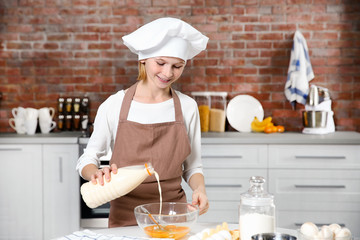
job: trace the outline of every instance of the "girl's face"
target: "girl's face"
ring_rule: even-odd
[[[140,61],[145,64],[145,67],[147,75],[147,80],[151,83],[160,88],[167,88],[171,86],[171,84],[178,80],[182,73],[186,64],[184,60],[178,58],[170,57],[153,57],[155,58],[150,58]]]

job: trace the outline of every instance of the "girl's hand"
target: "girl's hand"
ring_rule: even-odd
[[[101,169],[98,169],[95,173],[91,175],[91,181],[93,184],[97,184],[98,181],[101,186],[105,185],[104,184],[104,177],[106,182],[110,182],[111,178],[111,172],[115,174],[117,173],[117,165],[115,164],[113,164],[109,167],[105,167]]]
[[[198,205],[199,209],[199,215],[201,215],[207,212],[209,208],[209,204],[208,199],[204,188],[202,191],[201,188],[197,188],[199,189],[194,190],[192,196],[192,204],[194,205]]]

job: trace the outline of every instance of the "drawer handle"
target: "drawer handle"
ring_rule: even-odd
[[[63,161],[62,157],[59,157],[59,182],[62,183],[63,181]]]
[[[215,184],[206,184],[206,187],[231,187],[242,188],[242,185],[240,184],[217,184],[219,185]]]
[[[0,151],[22,151],[22,148],[1,148]]]
[[[329,225],[332,223],[314,223],[315,225],[320,227],[325,225]],[[293,224],[297,227],[301,227],[302,225],[302,223],[295,223]],[[341,227],[345,227],[346,225],[343,223],[338,223]]]
[[[233,156],[202,156],[202,158],[240,158],[241,160],[242,156],[242,155],[237,156],[231,155]]]
[[[294,184],[295,188],[327,188],[327,189],[331,188],[338,189],[342,188],[346,188],[346,186],[344,185],[299,185],[295,184],[295,186]]]
[[[296,159],[346,159],[346,157],[344,156],[295,156]]]

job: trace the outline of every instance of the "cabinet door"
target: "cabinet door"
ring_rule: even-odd
[[[78,154],[78,145],[74,144],[66,144],[60,145],[44,145],[43,154],[44,158],[44,236],[45,240],[66,235],[79,229],[80,227],[80,200],[79,183],[80,179],[78,174],[75,170]]]
[[[42,202],[42,166],[41,145],[16,145],[4,144],[0,146],[0,161],[2,170],[0,184],[0,190],[1,194],[0,201],[0,239],[42,239]]]

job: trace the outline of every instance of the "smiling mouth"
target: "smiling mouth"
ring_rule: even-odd
[[[164,79],[158,76],[158,79],[161,81],[159,82],[166,83],[170,82],[170,79]]]

